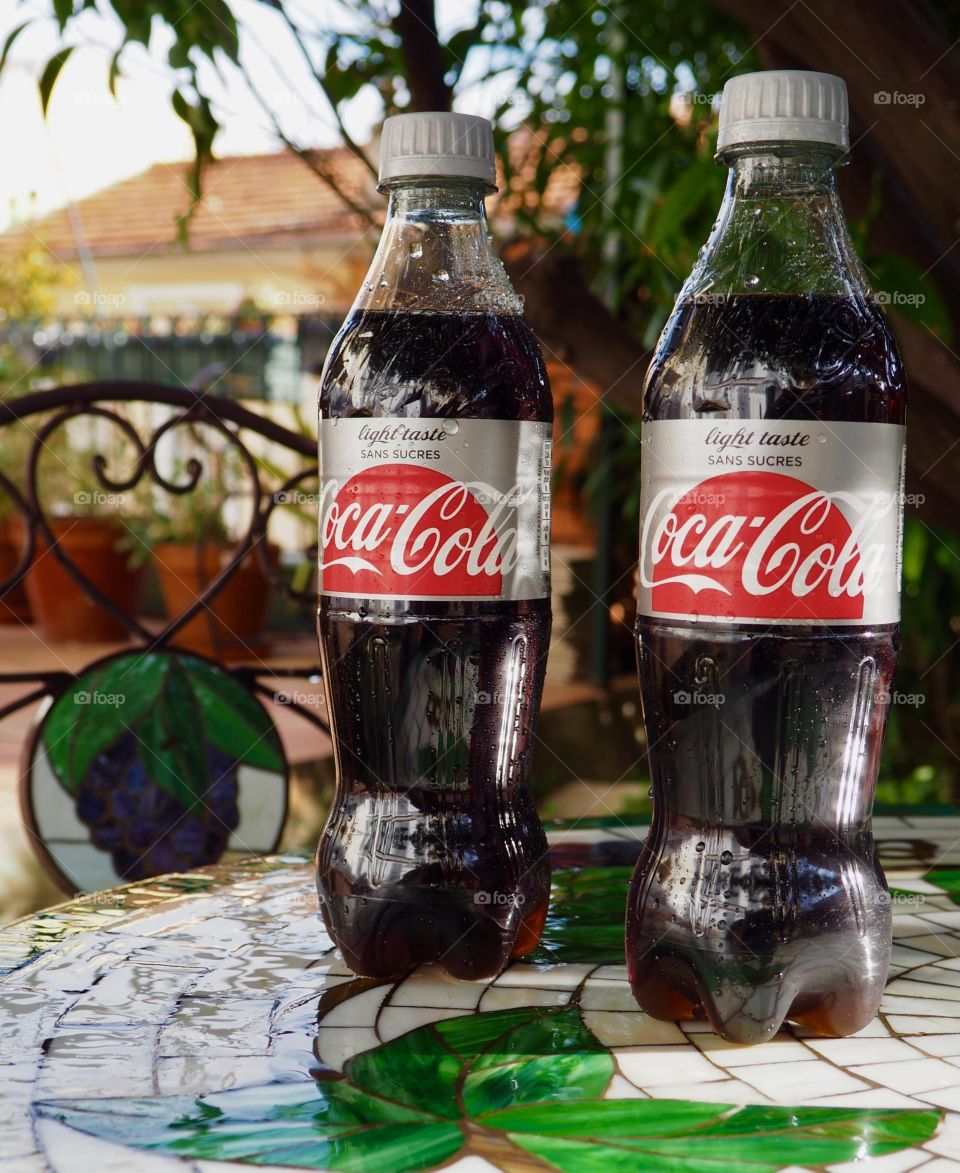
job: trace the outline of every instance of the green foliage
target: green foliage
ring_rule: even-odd
[[[128,1145],[182,1157],[372,1173],[426,1169],[448,1161],[470,1141],[475,1152],[487,1148],[519,1166],[525,1151],[568,1173],[589,1173],[655,1167],[695,1172],[735,1168],[772,1172],[788,1164],[811,1166],[877,1157],[928,1141],[939,1123],[940,1112],[723,1105],[672,1100],[601,1099],[615,1071],[613,1058],[586,1027],[576,1006],[560,1008],[529,1007],[450,1019],[425,1026],[349,1061],[341,1079],[253,1087],[192,1098],[66,1101],[40,1105],[41,1113],[85,1132]]]
[[[94,760],[128,730],[136,734],[145,770],[165,792],[190,810],[201,802],[208,786],[207,743],[216,746],[236,762],[278,772],[284,768],[277,732],[263,709],[244,688],[220,668],[196,657],[148,651],[117,656],[82,674],[70,688],[57,699],[43,726],[43,746],[50,766],[66,793],[76,797]]]

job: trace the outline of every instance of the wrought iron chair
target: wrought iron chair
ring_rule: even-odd
[[[287,583],[270,552],[267,533],[275,512],[317,478],[315,442],[231,400],[175,386],[104,381],[64,387],[0,401],[0,498],[17,523],[19,548],[12,569],[0,581],[0,608],[10,610],[37,558],[55,558],[67,576],[63,604],[73,588],[129,636],[130,644],[75,671],[60,670],[52,657],[49,670],[17,671],[0,662],[0,685],[34,686],[0,707],[0,718],[41,701],[22,759],[20,801],[29,836],[45,868],[69,892],[85,891],[216,861],[227,852],[269,852],[277,846],[286,816],[289,772],[283,746],[263,696],[274,696],[265,679],[319,676],[316,663],[294,668],[271,667],[241,640],[226,664],[213,627],[209,654],[178,647],[178,638],[253,558],[273,588],[309,613],[314,596]],[[136,490],[152,501],[168,493],[173,500],[198,492],[210,470],[196,450],[174,470],[165,467],[157,449],[186,434],[212,437],[241,470],[252,505],[250,523],[213,574],[207,573],[189,603],[160,627],[143,621],[135,598],[119,598],[109,584],[94,582],[58,536],[41,476],[41,457],[69,438],[79,419],[122,438],[129,467],[120,477],[115,461],[96,451],[82,457],[95,485],[118,501]],[[275,476],[249,447],[266,441],[295,458],[295,472]],[[324,731],[327,725],[312,708],[292,701],[291,707]],[[206,565],[204,532],[195,541],[198,565]],[[11,476],[11,457],[25,451],[21,470]]]

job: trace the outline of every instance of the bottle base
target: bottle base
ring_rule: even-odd
[[[512,905],[513,912],[500,916],[486,904],[472,905],[465,902],[462,893],[431,893],[428,900],[408,892],[402,900],[321,895],[321,909],[327,930],[351,970],[359,976],[398,981],[420,965],[434,964],[454,979],[471,981],[488,980],[501,973],[510,961],[529,955],[538,945],[549,906],[546,897],[535,904]]]

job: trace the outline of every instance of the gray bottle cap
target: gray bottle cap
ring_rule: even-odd
[[[849,145],[848,125],[849,119],[846,84],[841,78],[826,73],[791,70],[772,70],[741,75],[728,80],[721,99],[717,153],[738,144],[760,142],[815,142],[846,149]]]
[[[494,190],[496,186],[492,122],[484,118],[460,113],[431,112],[402,114],[387,118],[383,124],[381,140],[379,181],[380,185],[399,180],[421,178],[451,178],[466,177],[480,180]]]

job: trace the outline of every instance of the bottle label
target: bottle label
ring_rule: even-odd
[[[638,612],[649,617],[728,623],[866,625],[898,621],[905,430],[901,425],[856,422],[667,420],[648,423],[643,427]]]
[[[543,422],[460,419],[345,418],[320,421],[320,594],[372,599],[453,600],[468,598],[515,601],[549,596],[550,466],[552,426]]]

